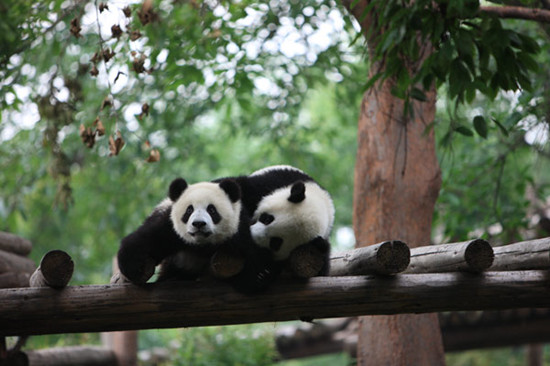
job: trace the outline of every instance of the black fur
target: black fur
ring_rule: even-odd
[[[314,180],[304,172],[294,169],[282,168],[268,171],[262,174],[246,176],[240,176],[233,178],[240,187],[242,194],[242,199],[243,205],[246,210],[249,217],[253,215],[260,201],[266,196],[278,189],[291,185],[296,182],[301,181],[305,183]],[[222,180],[222,179],[214,180],[214,182]]]
[[[220,188],[222,188],[226,193],[229,197],[230,199],[233,203],[238,201],[241,197],[241,190],[238,184],[232,179],[224,179],[220,181],[219,182]]]
[[[275,261],[270,250],[259,247],[253,243],[250,233],[251,218],[263,198],[278,189],[296,184],[289,199],[302,201],[304,182],[314,181],[308,175],[298,170],[285,168],[277,168],[257,175],[222,178],[214,180],[225,191],[233,203],[241,199],[242,205],[238,233],[225,242],[211,245],[189,245],[175,232],[170,217],[170,208],[163,210],[155,210],[138,229],[122,239],[118,254],[119,266],[122,273],[133,282],[138,283],[147,281],[142,278],[144,268],[152,261],[156,264],[162,263],[159,281],[174,279],[194,279],[204,272],[211,256],[221,246],[228,246],[244,255],[245,263],[243,271],[229,281],[239,290],[248,293],[258,292],[268,287],[279,275],[285,266],[285,262]],[[178,178],[171,182],[168,197],[175,202],[187,188],[188,184],[184,179]],[[193,257],[197,265],[191,270],[181,267],[179,261],[181,256]],[[316,239],[304,245],[313,245],[328,256],[329,248],[328,242],[321,243]],[[327,268],[322,274],[329,273]]]
[[[240,237],[241,241],[240,249],[245,257],[245,265],[243,270],[239,275],[232,279],[232,283],[240,292],[253,293],[265,290],[275,281],[287,266],[288,260],[282,261],[275,261],[270,250],[255,245],[250,235],[250,226],[252,222],[252,217],[262,199],[278,189],[291,186],[291,195],[288,199],[293,202],[297,203],[305,200],[305,182],[315,181],[310,176],[299,170],[282,167],[269,170],[261,174],[246,176],[239,176],[233,178],[241,188],[243,208],[241,215]],[[330,244],[325,240],[319,237],[303,245],[312,245],[318,248],[320,254],[324,259],[326,264],[319,275],[328,275]],[[267,216],[259,220],[270,220]],[[324,240],[323,244],[317,239]],[[272,243],[275,248],[277,243]]]
[[[188,186],[187,182],[182,178],[177,178],[170,184],[169,191],[169,197],[173,202],[177,200],[186,189]]]
[[[122,274],[134,283],[143,283],[147,281],[147,274],[151,267],[162,263],[158,281],[163,281],[175,279],[194,279],[207,271],[207,265],[214,252],[222,245],[236,246],[237,237],[233,237],[221,243],[194,245],[188,243],[176,233],[170,217],[171,211],[171,206],[164,208],[157,208],[143,223],[139,228],[122,239],[117,256],[119,267]],[[178,199],[188,186],[185,180],[177,177],[170,185],[168,195],[173,202]],[[190,257],[195,264],[191,267],[182,267],[178,262],[181,257]],[[241,192],[235,182],[224,185],[229,187],[233,199],[238,199],[236,194]],[[215,208],[208,210],[214,222],[218,222],[222,219]],[[188,220],[193,210],[191,205],[181,219]]]

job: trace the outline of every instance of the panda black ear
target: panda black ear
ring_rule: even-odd
[[[177,178],[170,184],[168,196],[173,202],[177,200],[186,189],[188,186],[187,182],[182,178]]]
[[[219,184],[221,189],[224,190],[229,197],[232,202],[236,202],[241,199],[241,190],[239,186],[234,180],[230,179],[225,179],[219,182]]]
[[[297,203],[302,202],[305,198],[305,186],[304,182],[300,181],[295,183],[294,183],[292,187],[291,188],[291,193],[289,197],[288,196],[288,201],[292,202],[293,203]]]

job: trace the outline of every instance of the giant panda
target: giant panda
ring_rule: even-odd
[[[139,228],[122,239],[117,256],[120,272],[133,283],[144,283],[152,276],[157,265],[161,264],[160,272],[157,281],[194,279],[208,272],[212,255],[220,248],[240,245],[238,235],[240,230],[242,207],[240,186],[232,179],[224,179],[214,182],[203,182],[190,185],[182,178],[177,178],[170,184],[168,197],[157,206]]]
[[[330,247],[329,238],[333,226],[335,209],[330,195],[311,177],[297,168],[286,165],[275,165],[258,170],[249,175],[234,178],[241,190],[243,206],[250,223],[249,232],[253,244],[246,253],[245,267],[243,272],[235,279],[237,286],[249,291],[259,291],[265,289],[283,272],[302,278],[328,274],[329,268]]]

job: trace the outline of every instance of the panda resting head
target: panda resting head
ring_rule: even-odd
[[[177,178],[171,184],[169,190],[169,196],[171,208],[170,218],[174,229],[178,236],[190,245],[204,245],[221,243],[236,234],[238,230],[241,207],[241,192],[239,186],[231,179],[222,180],[218,183],[208,182],[203,182],[190,185],[182,178]]]
[[[270,250],[275,260],[279,261],[286,260],[297,247],[313,242],[319,238],[327,242],[334,220],[334,207],[329,194],[316,183],[312,181],[303,182],[299,181],[290,186],[279,189],[262,199],[254,215],[251,231],[252,238],[257,245]]]

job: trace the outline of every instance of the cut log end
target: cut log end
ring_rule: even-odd
[[[468,246],[465,251],[464,257],[471,271],[476,272],[481,272],[486,270],[492,266],[494,259],[494,254],[493,250],[491,246],[486,240],[480,239],[474,239]]]
[[[377,255],[377,259],[379,267],[378,272],[382,274],[395,274],[404,271],[408,266],[410,262],[410,249],[404,242],[395,240],[385,242],[378,248]]]
[[[30,283],[31,287],[42,287],[46,286],[56,288],[63,288],[68,284],[72,276],[74,269],[74,263],[71,257],[66,252],[59,250],[52,250],[44,255],[37,270],[33,274],[30,279]]]
[[[289,261],[290,268],[293,274],[300,278],[310,278],[318,275],[322,269],[326,264],[326,257],[316,249],[308,246],[303,246],[294,250],[291,254]]]
[[[240,255],[232,251],[226,250],[220,250],[213,255],[211,259],[210,265],[210,269],[214,277],[222,279],[230,278],[236,275],[241,272],[244,266],[244,258]]]

